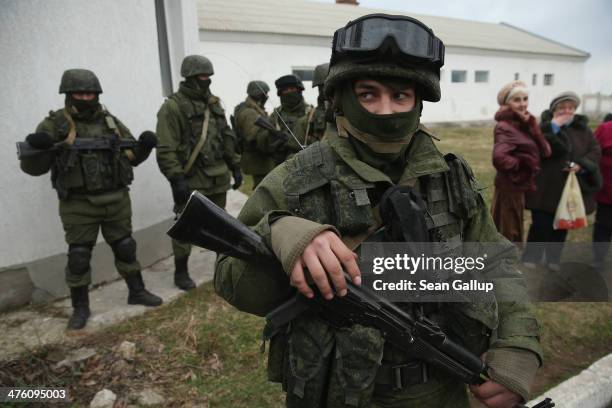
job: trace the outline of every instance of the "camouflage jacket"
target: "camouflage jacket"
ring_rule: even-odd
[[[22,159],[20,164],[22,169],[28,174],[37,175],[43,174],[50,170],[53,187],[57,190],[59,198],[63,200],[75,195],[104,193],[126,188],[133,180],[132,166],[138,164],[134,159],[134,153],[139,153],[139,147],[136,152],[132,151],[115,152],[107,151],[77,151],[69,149],[46,153],[30,158]],[[81,115],[71,111],[70,116],[74,123],[76,132],[76,138],[97,138],[114,137],[118,134],[120,138],[134,140],[130,131],[122,122],[104,109],[101,109],[91,115]],[[71,126],[64,109],[53,111],[38,126],[35,132],[44,132],[52,136],[56,143],[63,141],[68,137]]]
[[[348,139],[330,131],[325,136],[324,141],[314,144],[273,170],[248,200],[238,218],[270,243],[270,226],[279,216],[292,215],[335,226],[343,236],[357,234],[368,228],[373,221],[372,208],[377,192],[394,185],[387,175],[360,160]],[[427,206],[428,226],[432,240],[445,243],[451,248],[464,242],[483,243],[498,243],[503,247],[512,246],[497,231],[471,171],[463,161],[454,156],[447,161],[437,149],[427,131],[423,129],[415,135],[406,156],[406,166],[398,183],[417,178]],[[443,304],[437,313],[446,321],[447,329],[458,336],[461,342],[478,355],[487,349],[511,347],[529,350],[542,359],[542,351],[539,342],[539,327],[531,304],[518,302],[497,302],[497,296],[507,299],[526,294],[522,277],[513,265],[516,260],[514,254],[502,255],[493,275],[487,276],[495,285],[495,294],[475,297],[472,302]],[[263,316],[292,292],[285,272],[280,268],[273,272],[268,265],[249,263],[230,257],[220,256],[215,273],[214,283],[217,293],[241,310]],[[271,379],[279,380],[280,367],[274,339],[271,344],[269,368]],[[461,185],[450,191],[448,180],[450,166],[458,166],[465,175]],[[385,345],[385,361],[403,361],[402,353]],[[308,320],[312,317],[303,317],[299,320]]]
[[[282,123],[284,121],[295,137],[299,140],[300,144],[304,145],[308,142],[305,131],[307,127],[307,123],[311,120],[315,108],[304,101],[297,107],[290,111],[281,106],[274,109],[274,111],[270,116],[271,121],[278,130],[281,130],[289,134],[287,127]],[[301,148],[293,137],[289,135],[289,137],[284,154],[276,155],[277,159],[276,162],[280,163],[301,150]],[[279,116],[282,117],[282,122]]]
[[[236,107],[234,113],[236,128],[236,133],[240,134],[240,137],[243,143],[242,148],[241,167],[246,174],[257,175],[264,175],[268,173],[276,166],[272,155],[273,151],[270,144],[274,136],[267,130],[255,125],[256,119],[260,116],[268,118],[266,111],[257,102],[248,96],[245,101]]]
[[[193,97],[193,92],[182,83],[179,91],[170,96],[164,103],[157,114],[158,121],[156,131],[158,139],[160,145],[167,145],[156,150],[158,166],[168,180],[184,175],[187,179],[190,188],[200,190],[207,194],[223,193],[230,188],[230,171],[239,167],[240,157],[236,151],[234,134],[229,126],[219,99],[211,95],[206,102]],[[210,113],[206,140],[189,172],[185,174],[184,168],[199,140],[203,129],[206,108]]]

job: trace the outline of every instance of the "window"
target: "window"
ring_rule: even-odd
[[[489,71],[477,71],[479,70],[475,71],[474,80],[474,82],[479,83],[488,83],[489,81]]]
[[[535,86],[537,83],[537,74],[532,74],[532,86]]]
[[[554,75],[555,74],[544,74],[543,81],[543,85],[545,86],[549,86],[553,85]]]
[[[300,67],[298,68],[292,68],[292,73],[297,76],[303,81],[311,81],[313,80],[314,68],[304,67]]]
[[[465,70],[453,70],[451,74],[451,82],[456,83],[462,83],[466,82],[467,78],[467,71]]]
[[[514,80],[518,80],[520,79],[520,75],[517,71],[514,75]]]

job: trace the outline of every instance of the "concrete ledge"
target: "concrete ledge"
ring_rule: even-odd
[[[543,395],[529,402],[527,405],[532,406],[546,397],[552,398],[557,407],[568,408],[607,408],[611,406],[612,402],[612,353],[596,362],[579,374],[567,380],[543,394]]]

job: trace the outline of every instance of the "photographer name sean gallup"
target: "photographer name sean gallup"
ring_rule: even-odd
[[[491,292],[494,288],[494,284],[491,282],[480,282],[474,279],[467,281],[465,281],[458,279],[451,282],[429,282],[423,279],[417,282],[403,279],[397,282],[385,282],[379,279],[372,282],[372,288],[377,291],[430,291],[435,292],[450,291],[452,287],[453,291],[472,291]]]

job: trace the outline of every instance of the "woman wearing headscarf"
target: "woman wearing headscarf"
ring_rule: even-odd
[[[522,245],[523,235],[523,223],[524,193],[536,190],[535,179],[540,167],[540,159],[551,156],[551,148],[539,129],[536,118],[528,110],[528,91],[525,84],[521,81],[513,81],[502,88],[496,97],[500,106],[494,117],[497,122],[494,130],[493,164],[497,170],[492,208],[492,215],[499,232],[512,242]]]
[[[531,209],[532,221],[527,238],[528,244],[523,255],[523,261],[528,267],[544,261],[552,271],[558,271],[563,245],[567,235],[567,230],[555,230],[553,226],[554,218],[569,172],[575,172],[579,182],[587,215],[595,210],[594,193],[601,189],[602,181],[599,166],[601,149],[588,125],[588,118],[583,115],[575,114],[581,99],[573,92],[563,92],[551,101],[549,110],[543,112],[540,127],[552,150],[550,158],[542,160],[541,170],[536,179],[536,191],[526,194],[526,208]],[[558,243],[555,245],[535,245],[530,243]]]

